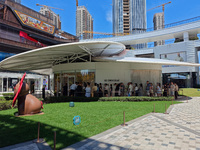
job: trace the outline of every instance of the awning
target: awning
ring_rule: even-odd
[[[194,63],[184,62],[174,61],[162,59],[149,58],[145,58],[131,57],[127,57],[120,59],[119,59],[115,61],[122,62],[131,62],[136,63],[151,64],[155,64],[164,65],[168,65],[183,66],[188,66],[199,67],[200,65],[200,64]]]
[[[65,61],[69,61],[73,62],[74,59],[78,58],[82,59],[81,57],[87,56],[91,55],[93,57],[106,56],[110,56],[118,54],[125,50],[125,46],[123,44],[114,42],[108,42],[102,41],[100,42],[82,42],[70,43],[62,44],[46,47],[41,48],[18,54],[10,57],[0,62],[0,69],[5,70],[19,71],[34,70],[51,68],[55,65]]]

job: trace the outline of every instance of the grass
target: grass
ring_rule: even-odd
[[[59,149],[63,148],[87,138],[102,132],[118,125],[122,124],[123,120],[123,111],[127,112],[126,113],[126,122],[144,115],[149,113],[153,111],[153,106],[155,103],[156,112],[164,113],[166,103],[168,108],[171,103],[170,101],[157,101],[155,102],[95,102],[75,103],[75,107],[71,108],[69,107],[69,103],[60,103],[48,104],[44,105],[44,115],[35,115],[31,116],[15,117],[14,114],[18,109],[15,109],[0,111],[0,147],[11,145],[35,139],[37,138],[37,122],[41,122],[40,133],[40,137],[45,139],[45,140],[53,149],[53,135],[55,130],[57,134],[56,148]],[[73,125],[72,119],[77,115],[81,116],[81,124],[78,126]]]
[[[200,97],[200,91],[197,90],[200,88],[182,88],[180,89],[179,90],[179,94],[182,95],[182,92],[183,92],[184,97],[185,96],[192,97]],[[183,91],[182,91],[182,90],[183,90]]]

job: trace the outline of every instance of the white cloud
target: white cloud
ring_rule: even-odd
[[[106,20],[111,23],[112,23],[112,11],[110,10],[111,11],[107,11],[106,16]]]

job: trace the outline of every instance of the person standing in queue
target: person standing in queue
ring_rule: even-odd
[[[85,90],[85,96],[87,97],[91,97],[91,92],[90,83],[88,81],[87,86]]]
[[[45,99],[45,91],[46,85],[43,85],[42,92],[42,97],[44,101]]]

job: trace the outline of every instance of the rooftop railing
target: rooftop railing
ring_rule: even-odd
[[[136,28],[131,31],[133,32],[128,35],[131,35],[140,34],[146,32],[151,32],[157,30],[162,30],[168,28],[170,28],[185,24],[195,22],[200,20],[200,16],[199,16],[192,18],[176,22],[168,24],[162,26],[158,26],[145,29],[137,28]],[[112,37],[116,37],[118,36],[110,35],[101,35],[93,34],[93,39],[106,38]],[[80,39],[83,39],[83,36],[81,36]],[[123,35],[126,36],[127,36],[127,35]]]

